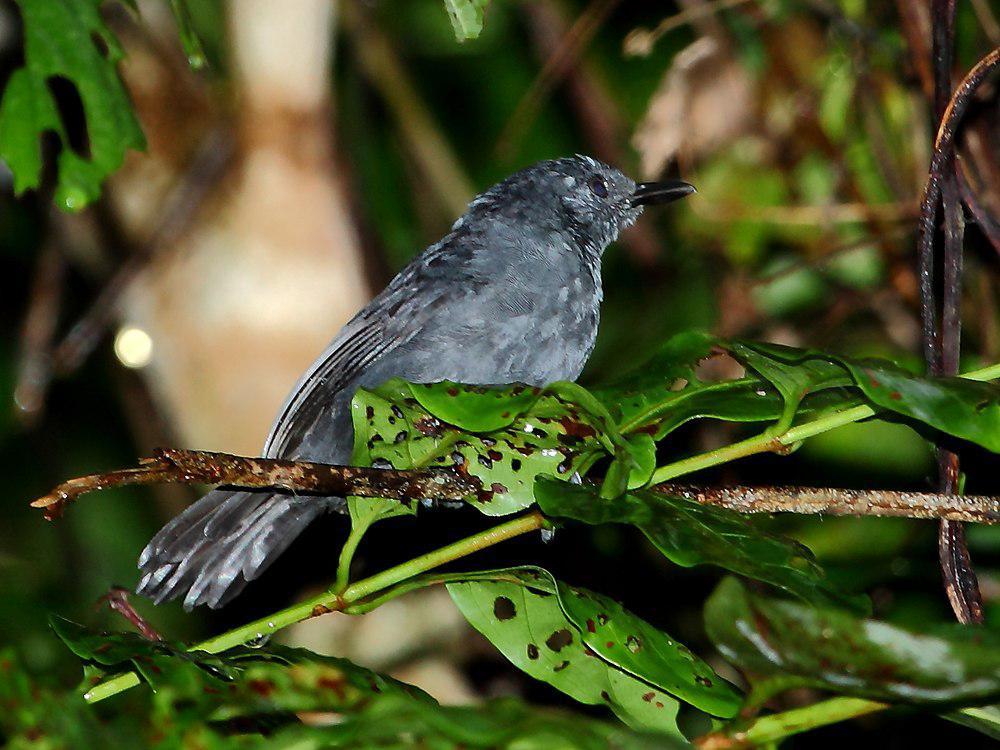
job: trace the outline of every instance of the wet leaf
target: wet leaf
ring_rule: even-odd
[[[24,31],[25,66],[12,73],[0,103],[0,155],[14,174],[15,193],[38,187],[42,169],[41,135],[50,132],[57,135],[62,145],[58,158],[58,180],[54,199],[63,209],[78,210],[99,196],[101,182],[120,166],[128,149],[144,149],[145,141],[115,66],[124,56],[117,40],[104,24],[97,0],[18,0]],[[85,144],[72,140],[58,109],[54,89],[61,89],[60,102],[70,107],[77,96],[86,128]]]
[[[739,694],[685,647],[608,598],[557,582],[541,568],[525,567],[471,574],[448,584],[449,593],[470,624],[486,636],[515,666],[586,704],[605,704],[631,726],[675,733],[676,702],[669,695],[675,696],[720,717],[734,715],[741,702]]]
[[[791,415],[799,419],[815,418],[821,413],[857,405],[860,396],[851,389],[836,386],[852,385],[853,381],[840,366],[811,365],[800,373],[793,366],[780,362],[772,362],[752,351],[745,352],[762,373],[780,381],[784,394],[770,378],[752,375],[719,382],[704,382],[696,376],[697,365],[728,344],[713,336],[698,332],[685,332],[670,339],[655,356],[635,372],[613,385],[595,389],[594,394],[617,416],[620,430],[625,433],[645,432],[658,441],[692,419],[708,418],[737,422],[776,422]]]
[[[448,13],[457,41],[462,42],[477,38],[483,30],[485,12],[490,0],[444,0],[445,7]]]
[[[705,617],[709,636],[726,658],[754,675],[792,675],[803,682],[841,694],[883,700],[936,705],[983,702],[1000,696],[1000,634],[981,628],[970,628],[957,625],[928,632],[917,632],[872,619],[861,619],[845,611],[805,606],[797,602],[767,598],[751,594],[733,577],[722,581],[706,604]]]
[[[823,605],[836,604],[864,612],[867,607],[867,598],[846,594],[830,582],[810,551],[796,541],[759,530],[747,517],[727,509],[704,505],[650,490],[633,491],[611,500],[599,498],[593,486],[569,484],[539,478],[535,490],[536,501],[543,512],[551,517],[572,519],[593,525],[612,523],[626,523],[638,527],[659,551],[674,563],[685,567],[708,564],[779,587],[809,602]]]
[[[770,353],[783,347],[772,345],[735,341],[723,344],[734,357],[773,385],[780,394],[783,401],[782,414],[772,429],[776,432],[784,432],[791,426],[802,401],[808,394],[830,388],[839,388],[855,384],[842,365],[822,359],[809,359],[793,364],[785,362]]]
[[[399,469],[455,465],[481,481],[482,489],[468,502],[485,514],[492,516],[510,514],[533,504],[532,486],[536,474],[569,478],[590,455],[604,451],[592,416],[582,408],[551,393],[534,394],[525,399],[524,386],[506,386],[496,389],[470,389],[469,402],[482,399],[491,404],[495,397],[491,391],[502,392],[510,407],[489,418],[491,425],[500,420],[508,423],[503,428],[485,432],[465,431],[430,412],[414,397],[424,386],[393,380],[377,388],[357,391],[352,408],[355,431],[355,458],[362,464],[391,466]],[[457,399],[444,410],[454,417],[459,410]],[[423,392],[435,394],[428,400],[441,399],[440,391],[427,389]]]
[[[230,711],[321,711],[348,710],[375,695],[396,693],[424,702],[432,699],[418,689],[353,664],[347,660],[315,654],[307,650],[274,645],[263,648],[239,647],[218,655],[189,650],[185,644],[165,641],[151,641],[133,633],[97,633],[65,619],[53,617],[50,624],[58,636],[85,664],[99,667],[106,675],[135,670],[156,692],[164,692],[166,699],[203,699],[216,703],[223,701],[230,705]]]

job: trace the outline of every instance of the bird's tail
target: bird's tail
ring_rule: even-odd
[[[197,605],[206,604],[213,608],[221,607],[238,594],[248,582],[259,576],[316,517],[329,507],[334,498],[304,497],[214,489],[172,520],[157,533],[140,555],[139,564],[142,576],[136,592],[158,603],[183,596],[184,607],[189,610]]]

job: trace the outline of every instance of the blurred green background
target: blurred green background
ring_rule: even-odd
[[[188,68],[166,4],[140,1],[138,15],[111,3],[103,10],[127,53],[121,71],[150,147],[130,154],[99,202],[73,215],[51,208],[53,173],[45,173],[41,189],[15,199],[10,175],[0,163],[0,254],[4,334],[0,339],[0,471],[4,479],[0,550],[0,644],[14,646],[31,669],[71,684],[79,665],[46,628],[49,612],[110,629],[125,625],[97,601],[112,585],[135,587],[137,554],[159,526],[197,495],[193,488],[118,489],[90,497],[52,524],[26,504],[67,477],[129,464],[158,444],[254,453],[285,392],[346,318],[418,251],[441,236],[474,193],[535,160],[587,152],[643,179],[680,174],[700,191],[671,210],[651,212],[605,256],[605,299],[599,343],[583,380],[598,383],[637,365],[671,334],[691,327],[854,354],[879,354],[917,365],[919,337],[914,251],[916,215],[934,131],[928,93],[930,21],[922,4],[832,0],[514,2],[493,0],[480,38],[459,44],[440,1],[272,3],[236,0],[189,4],[209,65],[198,72]],[[716,574],[669,567],[628,529],[569,528],[547,546],[532,538],[486,554],[482,563],[535,562],[578,584],[620,595],[631,608],[707,653],[699,612]],[[931,523],[782,517],[770,522],[807,543],[833,573],[872,593],[879,615],[900,622],[948,621]],[[288,639],[410,675],[444,700],[514,692],[551,704],[561,698],[515,673],[457,620],[434,636],[416,626],[429,615],[418,604],[384,626],[418,633],[405,648],[337,614],[290,632]],[[926,489],[936,470],[928,442],[904,426],[858,424],[815,438],[789,457],[763,456],[698,477],[699,481]],[[178,605],[135,605],[172,638],[196,638],[263,614],[331,581],[346,520],[332,517],[312,529],[246,595],[224,611],[184,613]],[[964,356],[969,368],[1000,359],[996,252],[970,224],[966,246]],[[360,550],[361,565],[369,572],[480,527],[482,518],[470,511],[383,523]],[[993,98],[974,107],[962,142],[963,166],[986,207],[997,209],[997,107]],[[861,738],[887,748],[945,735],[942,723],[918,717],[883,718],[810,735],[810,747]],[[960,3],[956,39],[958,76],[998,41],[1000,7],[983,0]],[[976,527],[968,534],[991,621],[1000,617],[1000,528]],[[23,61],[18,9],[0,2],[0,83]],[[698,425],[670,438],[670,452],[701,450],[739,437],[731,425]],[[962,453],[970,492],[1000,491],[992,456]],[[70,131],[83,123],[69,95],[62,112]],[[647,573],[640,582],[618,575],[637,566]],[[950,741],[981,741],[949,726]]]

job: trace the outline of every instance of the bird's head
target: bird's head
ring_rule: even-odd
[[[486,192],[470,205],[470,212],[474,214],[483,210],[523,227],[547,234],[554,231],[571,236],[575,243],[599,255],[626,228],[634,223],[646,205],[671,202],[695,192],[693,186],[678,180],[638,184],[620,171],[589,156],[578,155],[570,157],[540,162],[516,173]]]

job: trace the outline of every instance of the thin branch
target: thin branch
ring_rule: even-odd
[[[964,223],[955,168],[955,142],[954,133],[945,148],[938,144],[932,166],[940,169],[937,178],[944,229],[941,329],[936,326],[936,296],[934,286],[934,216],[927,220],[923,212],[933,213],[937,205],[922,204],[922,215],[919,258],[920,268],[920,299],[923,328],[924,356],[928,372],[933,375],[957,375],[959,362],[961,325],[961,290],[964,235]],[[939,531],[939,558],[947,596],[957,619],[963,623],[982,623],[983,607],[977,579],[965,541],[964,531],[958,522],[942,519]],[[935,115],[943,127],[951,102],[956,0],[934,0],[932,7],[932,37]],[[954,451],[938,447],[939,488],[942,493],[957,493],[960,468],[959,456]]]
[[[150,623],[137,612],[129,601],[130,591],[120,587],[113,587],[98,600],[98,605],[106,604],[110,609],[123,617],[137,629],[144,638],[153,641],[162,641],[163,637]]]
[[[32,502],[32,507],[43,509],[50,520],[60,516],[67,505],[86,493],[118,486],[170,483],[223,485],[251,489],[273,489],[290,493],[301,493],[325,496],[356,496],[395,499],[405,504],[414,499],[442,502],[460,501],[479,490],[482,485],[473,477],[464,475],[455,469],[435,469],[412,471],[343,466],[269,458],[242,457],[223,453],[169,448],[160,450],[153,458],[141,459],[139,467],[118,470],[71,479],[59,485],[46,495]]]
[[[459,502],[481,489],[480,480],[452,468],[425,470],[387,470],[275,459],[239,457],[228,454],[164,448],[153,458],[141,460],[139,467],[91,475],[66,481],[31,505],[45,510],[48,518],[58,517],[67,505],[84,493],[125,485],[162,483],[217,484],[248,489],[271,489],[304,494],[390,498],[407,504],[415,500],[434,502]],[[714,488],[675,483],[660,483],[652,489],[703,504],[724,507],[743,513],[791,513],[951,519],[990,524],[1000,523],[1000,496],[958,496],[950,494],[825,488],[733,486]]]
[[[1000,48],[996,48],[978,62],[969,72],[958,86],[948,104],[938,130],[927,181],[922,195],[919,225],[918,252],[919,276],[922,298],[933,299],[934,286],[933,261],[933,246],[936,223],[937,207],[941,197],[941,182],[944,170],[951,161],[950,157],[958,127],[972,101],[973,95],[979,87],[1000,65]],[[932,306],[925,306],[922,317],[925,337],[925,353],[930,358],[936,358],[937,325],[936,314]],[[926,342],[934,342],[933,352]]]
[[[66,269],[65,257],[57,246],[58,240],[50,237],[39,253],[24,323],[22,328],[16,380],[13,395],[18,415],[24,424],[33,424],[40,416],[44,406],[45,398],[52,375],[52,356],[53,340],[58,322]]]
[[[946,519],[991,524],[1000,523],[1000,497],[982,496],[961,496],[943,493],[908,492],[882,490],[860,490],[829,488],[728,486],[724,487],[701,487],[684,484],[662,483],[651,488],[663,494],[678,496],[697,503],[721,507],[743,513],[776,513],[819,514],[841,516],[903,517],[922,519]]]

